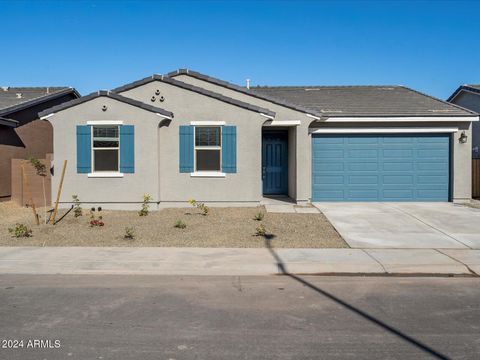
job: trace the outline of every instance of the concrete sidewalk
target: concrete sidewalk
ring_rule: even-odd
[[[298,274],[401,274],[462,275],[480,276],[480,250],[395,249],[276,249],[271,251],[264,248],[257,249],[227,248],[182,248],[76,247],[2,247],[0,251],[0,274],[102,274],[133,275],[137,274],[150,275],[262,275],[282,274],[278,265],[280,261],[289,273]]]

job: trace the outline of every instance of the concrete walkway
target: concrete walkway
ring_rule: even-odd
[[[225,248],[157,248],[57,247],[2,247],[0,251],[0,274],[102,274],[187,275],[269,275],[282,273],[278,265],[280,261],[289,273],[302,274],[420,274],[445,275],[480,275],[480,250],[390,249],[281,249],[271,250],[263,248],[257,249]]]
[[[480,249],[480,209],[477,209],[451,203],[315,203],[314,205],[324,214],[344,239],[352,248],[429,249]]]

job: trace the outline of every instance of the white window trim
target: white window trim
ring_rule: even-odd
[[[211,178],[222,178],[226,177],[226,173],[214,171],[198,171],[190,173],[191,178],[192,177],[196,177]]]
[[[222,138],[222,134],[223,130],[222,126],[216,125],[204,125],[205,122],[202,122],[202,125],[198,125],[194,126],[194,140],[193,138],[194,144],[194,172],[191,173],[191,176],[196,177],[194,176],[203,177],[221,177],[223,176],[214,176],[217,174],[222,174],[225,178],[225,174],[221,172],[222,166],[222,145],[223,147]],[[219,170],[211,171],[197,171],[197,150],[220,150],[220,163]],[[197,127],[203,127],[208,126],[212,127],[212,126],[220,128],[220,146],[198,146],[197,148],[196,141],[196,133]],[[212,176],[206,176],[206,174],[210,174]]]
[[[195,126],[223,126],[227,123],[224,121],[192,121],[191,120],[190,125]]]
[[[124,174],[120,172],[110,172],[104,171],[106,172],[96,172],[88,173],[87,177],[88,176],[90,178],[123,178],[124,176]]]
[[[310,132],[313,134],[339,134],[358,133],[356,134],[364,133],[368,134],[391,133],[453,133],[458,131],[458,127],[440,128],[417,128],[411,127],[413,128],[324,128],[312,129]]]
[[[97,126],[106,125],[123,125],[123,121],[111,120],[98,120],[94,121],[87,121],[87,125]]]
[[[94,131],[93,126],[112,126],[112,124],[100,124],[96,123],[95,125],[91,125],[91,165],[92,173],[89,173],[89,177],[123,177],[123,173],[120,172],[120,149],[121,145],[120,138],[120,130],[119,125],[117,125],[118,131],[118,147],[111,148],[94,148]],[[117,167],[118,171],[95,171],[95,158],[94,154],[95,150],[117,150],[118,152]],[[112,174],[117,174],[122,176],[112,176]],[[106,174],[106,176],[100,176],[100,174]]]

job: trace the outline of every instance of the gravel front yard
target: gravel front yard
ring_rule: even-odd
[[[266,213],[264,207],[250,208],[211,208],[208,216],[201,215],[198,210],[191,208],[173,208],[150,212],[148,216],[140,217],[135,211],[102,211],[105,226],[90,228],[88,211],[81,217],[75,218],[72,212],[56,225],[35,225],[31,209],[21,208],[9,202],[0,203],[0,246],[148,246],[171,247],[264,247],[265,243],[262,237],[254,236],[256,227],[263,223],[268,233],[273,234],[272,245],[279,248],[339,248],[348,247],[323,214]],[[33,230],[33,236],[28,238],[13,238],[7,230],[17,223],[23,223]],[[135,228],[135,239],[129,240],[124,238],[126,226]],[[174,223],[181,218],[188,226],[184,229],[175,228]],[[266,214],[262,222],[256,221],[252,218],[260,211]],[[66,211],[61,210],[57,219]],[[42,215],[42,208],[37,212]]]

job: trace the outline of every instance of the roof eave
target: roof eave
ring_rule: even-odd
[[[2,125],[14,128],[18,126],[19,122],[16,120],[6,118],[2,117],[0,117],[0,125]]]

